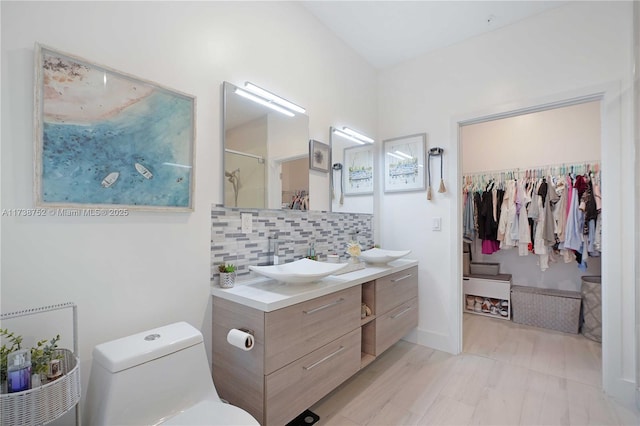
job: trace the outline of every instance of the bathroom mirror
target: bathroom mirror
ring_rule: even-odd
[[[370,144],[362,145],[346,137],[340,135],[334,132],[335,128],[331,127],[329,128],[332,162],[330,173],[331,210],[334,212],[357,213],[364,213],[373,214],[374,210],[374,193],[375,184],[369,181],[370,189],[363,191],[356,191],[350,190],[349,183],[349,167],[353,167],[355,164],[347,164],[361,157],[352,155],[355,151],[361,151],[363,148],[370,153],[368,161],[372,167],[370,171],[370,178],[374,180],[376,175],[375,168],[377,155],[375,144]],[[366,150],[367,146],[371,149]]]
[[[223,82],[223,101],[224,207],[237,207],[277,209],[295,207],[302,209],[308,205],[309,187],[308,148],[309,141],[308,118],[305,114],[297,113],[292,117],[286,115],[239,95],[237,89],[244,90],[228,82]]]

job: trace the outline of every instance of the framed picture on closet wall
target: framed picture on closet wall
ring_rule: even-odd
[[[36,76],[34,116],[35,151],[35,191],[36,205],[45,207],[96,208],[101,215],[114,206],[130,209],[187,212],[193,211],[196,98],[192,96],[36,43],[35,56]]]
[[[425,173],[426,133],[422,133],[385,140],[383,142],[384,168],[384,192],[422,191],[426,189]]]
[[[345,148],[344,153],[344,192],[344,196],[353,195],[368,195],[373,194],[374,146],[368,143],[367,145]]]

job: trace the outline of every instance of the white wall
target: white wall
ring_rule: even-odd
[[[28,218],[2,217],[2,312],[72,301],[78,303],[80,352],[83,380],[88,381],[92,347],[99,343],[173,321],[185,320],[203,330],[207,347],[211,347],[210,276],[210,204],[222,202],[221,109],[222,81],[239,84],[249,80],[304,105],[308,108],[310,137],[327,143],[330,124],[346,120],[361,124],[365,128],[376,128],[376,75],[374,70],[330,33],[298,3],[234,2],[135,2],[1,2],[2,75],[1,111],[2,125],[2,208],[32,208],[33,177],[33,43],[37,42],[197,96],[196,190],[194,212],[181,214],[133,212],[127,218],[50,217]],[[328,174],[312,176],[312,194],[326,193],[312,199],[312,208],[329,209]]]
[[[460,132],[461,146],[462,174],[487,171],[524,169],[567,163],[600,162],[601,110],[600,102],[593,101],[584,103],[521,115],[462,126]]]
[[[606,252],[603,258],[603,281],[605,285],[605,339],[603,346],[604,387],[606,392],[630,402],[635,377],[634,352],[634,264],[638,257],[631,239],[620,239],[619,235],[634,235],[637,221],[633,199],[634,151],[630,102],[632,7],[630,2],[573,2],[521,22],[437,51],[382,71],[379,78],[379,135],[381,139],[427,131],[429,146],[444,146],[446,194],[435,193],[432,201],[427,201],[425,192],[409,194],[389,194],[380,201],[379,222],[386,224],[382,230],[382,245],[392,249],[411,249],[420,262],[420,320],[418,330],[411,338],[426,345],[454,352],[461,351],[461,210],[459,176],[458,122],[575,97],[603,93],[602,164],[608,175],[602,189],[607,195],[603,209],[606,214],[603,236]],[[442,217],[442,232],[430,231],[431,217]]]

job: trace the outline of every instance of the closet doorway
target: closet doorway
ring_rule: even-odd
[[[487,188],[505,190],[510,185],[536,200],[538,188],[541,182],[562,186],[567,184],[567,175],[587,175],[594,184],[599,184],[601,169],[601,98],[592,97],[464,122],[459,125],[459,149],[462,174],[461,188],[472,192],[484,192]],[[501,300],[492,288],[487,297],[480,295],[469,301],[462,287],[462,352],[480,355],[566,379],[580,380],[602,389],[602,353],[600,344],[583,336],[521,326],[510,320],[513,315],[513,300]],[[561,246],[534,249],[535,231],[530,231],[531,244],[496,250],[483,247],[483,239],[477,234],[477,212],[472,236],[463,224],[460,234],[464,236],[471,261],[494,265],[478,266],[479,273],[499,271],[504,281],[510,279],[512,285],[530,288],[580,292],[584,276],[601,276],[601,258],[597,249],[583,259],[558,250]],[[492,214],[498,226],[502,199],[493,203]],[[518,211],[525,207],[526,196],[519,199]],[[460,217],[465,217],[463,201]],[[571,367],[580,364],[580,370]]]

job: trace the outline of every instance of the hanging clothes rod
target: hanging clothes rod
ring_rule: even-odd
[[[567,174],[571,173],[575,174],[600,173],[600,161],[586,161],[584,162],[550,164],[548,165],[494,170],[466,173],[463,174],[463,178],[477,178],[494,179],[501,178],[502,180],[506,179],[523,178],[527,176],[536,177],[543,177],[549,175]]]
[[[243,156],[257,159],[259,163],[264,163],[265,159],[261,156],[249,153],[247,153],[235,150],[225,148],[225,152]]]

